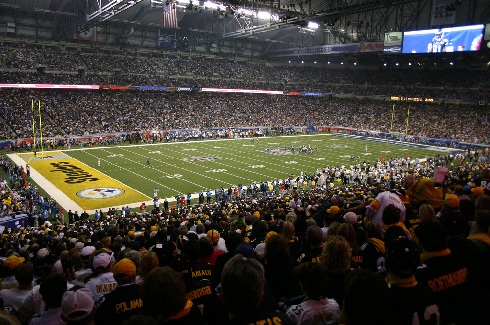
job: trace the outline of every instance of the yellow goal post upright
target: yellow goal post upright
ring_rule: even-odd
[[[410,120],[410,105],[408,105],[406,118],[405,119],[405,134],[408,135],[409,124]],[[393,132],[393,127],[395,111],[395,106],[394,103],[392,106],[392,110],[390,123],[390,127],[389,131],[395,134],[400,132]]]
[[[33,150],[34,156],[28,160],[28,164],[33,157],[41,158],[41,160],[44,156],[43,145],[42,141],[43,137],[42,130],[42,116],[41,103],[39,99],[37,102],[37,112],[36,111],[36,103],[34,99],[32,99],[31,104],[31,121],[32,125],[33,145]],[[39,131],[39,142],[41,153],[40,157],[39,155],[38,157],[37,150],[37,146],[36,148],[37,143],[36,139],[37,131]],[[36,112],[37,114],[38,120],[38,125],[36,125]],[[36,126],[38,127],[38,130],[36,130]]]
[[[392,111],[390,125],[390,131],[391,133],[393,129],[394,115],[395,105],[393,103],[392,107]]]
[[[405,134],[408,135],[409,122],[410,118],[410,105],[408,105],[407,113],[406,122],[406,127]]]

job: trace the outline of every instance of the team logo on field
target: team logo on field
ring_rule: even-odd
[[[89,199],[104,199],[116,197],[121,195],[125,193],[126,192],[122,189],[118,188],[102,187],[98,187],[100,188],[90,188],[81,190],[77,192],[77,196],[82,198]]]
[[[337,149],[346,149],[350,147],[346,145],[342,145],[333,144],[325,146],[328,148]]]
[[[259,151],[275,155],[288,155],[293,154],[293,153],[290,148],[267,148]]]
[[[203,156],[200,156],[196,157],[190,157],[184,158],[184,161],[191,162],[199,162],[214,161],[219,159],[219,157],[215,156],[211,157]]]

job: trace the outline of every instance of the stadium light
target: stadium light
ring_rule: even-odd
[[[309,27],[307,28],[313,29],[317,29],[319,28],[319,24],[315,22],[313,22],[309,21],[307,26]]]
[[[269,20],[273,19],[271,20],[278,21],[279,19],[279,15],[275,14],[271,14],[270,12],[264,11],[258,11],[256,15],[258,19]]]
[[[207,1],[204,3],[204,7],[210,9],[216,10],[219,9],[223,9],[224,11],[224,8],[220,8],[219,4],[209,1]]]

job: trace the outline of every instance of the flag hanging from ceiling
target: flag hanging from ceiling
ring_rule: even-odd
[[[447,25],[451,25],[455,23],[456,9],[454,2],[454,0],[433,0],[432,12],[431,19],[431,27],[438,26]]]
[[[162,9],[163,7],[162,16],[162,26],[163,28],[176,29],[178,28],[177,13],[175,2],[167,0],[162,0]]]

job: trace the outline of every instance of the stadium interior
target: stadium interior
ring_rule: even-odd
[[[435,65],[443,65],[452,62],[476,69],[487,69],[489,58],[484,45],[478,53],[445,54],[441,56],[413,55],[397,56],[381,54],[385,33],[485,23],[489,21],[490,11],[486,0],[463,1],[457,0],[445,1],[443,5],[435,4],[431,0],[377,1],[362,1],[285,0],[281,1],[243,0],[225,1],[220,2],[183,0],[179,1],[141,0],[88,0],[84,1],[38,0],[1,0],[0,5],[3,24],[0,28],[2,39],[19,43],[46,42],[52,46],[70,47],[73,40],[77,41],[77,46],[108,47],[114,53],[138,52],[145,53],[165,52],[165,54],[192,57],[206,57],[225,61],[258,60],[272,64],[297,64],[332,63],[381,65],[398,63],[405,68],[410,63],[431,68]],[[170,50],[155,46],[160,28],[167,24],[174,30],[175,42]],[[305,51],[309,48],[360,43],[361,49],[350,50],[345,47],[331,49],[326,52]],[[162,4],[176,13],[176,19],[166,23],[162,17]]]
[[[216,325],[245,324],[381,324],[488,324],[490,296],[490,0],[223,0],[0,0],[0,319],[7,324],[183,324]]]

